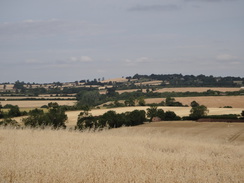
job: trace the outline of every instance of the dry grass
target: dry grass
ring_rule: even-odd
[[[25,101],[1,101],[1,103],[3,106],[7,104],[17,105],[22,108],[38,108],[44,105],[46,105],[51,102],[56,102],[60,105],[67,105],[71,106],[75,104],[78,101],[72,100],[29,100]]]
[[[0,129],[0,182],[50,182],[54,183],[73,182],[95,183],[126,182],[159,182],[203,182],[214,183],[219,182],[223,183],[228,182],[243,182],[244,178],[243,170],[244,166],[244,154],[243,141],[233,141],[229,140],[235,128],[228,127],[219,129],[215,126],[204,127],[188,125],[182,125],[179,129],[175,131],[171,128],[171,132],[164,131],[164,128],[157,127],[143,126],[130,128],[122,128],[113,130],[91,133],[93,132],[84,132],[41,130],[34,130],[26,129],[22,130],[6,129]],[[203,131],[208,132],[204,138],[196,134],[187,135],[187,131],[193,132],[198,129]],[[218,134],[226,134],[225,138],[218,138]],[[243,125],[238,128],[243,130]],[[214,137],[210,135],[214,133]]]
[[[231,106],[234,108],[244,108],[244,96],[204,96],[202,97],[175,97],[176,101],[183,103],[183,105],[189,105],[190,107],[190,103],[195,100],[197,102],[202,105],[206,105],[205,106],[214,108],[227,106]],[[153,98],[149,99],[145,99],[146,103],[159,103],[166,100],[163,98]]]

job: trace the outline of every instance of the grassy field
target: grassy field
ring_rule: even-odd
[[[244,168],[244,143],[243,138],[244,124],[212,123],[199,123],[187,121],[189,122],[163,122],[146,124],[136,127],[130,127],[96,132],[54,131],[48,129],[44,130],[35,130],[27,129],[21,130],[0,128],[0,182],[51,182],[55,183],[76,182],[90,183],[139,182],[144,183],[159,182],[179,182],[183,183],[196,182],[220,183],[239,182],[243,182],[244,178],[243,170]]]

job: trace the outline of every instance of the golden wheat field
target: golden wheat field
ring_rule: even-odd
[[[24,130],[10,129],[0,129],[0,182],[37,182],[64,183],[68,182],[99,183],[119,183],[130,182],[151,183],[173,182],[190,183],[201,182],[216,183],[243,182],[244,178],[243,170],[244,166],[244,149],[243,136],[244,124],[210,123],[198,123],[189,121],[178,124],[180,122],[172,122],[164,125],[164,122],[147,124],[136,127],[127,127],[116,129],[97,132],[80,132],[64,130],[52,130],[48,129],[42,130],[22,129]]]

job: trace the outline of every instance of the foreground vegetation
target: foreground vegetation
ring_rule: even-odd
[[[208,135],[198,136],[194,135],[190,136],[188,130],[186,134],[185,132],[188,128],[193,134],[199,128],[199,132],[207,128],[205,127],[186,128],[190,124],[186,124],[185,128],[180,127],[177,131],[175,124],[171,133],[165,131],[165,127],[161,132],[156,130],[156,128],[142,128],[143,126],[135,128],[122,128],[114,130],[95,132],[88,131],[82,133],[78,133],[74,131],[54,130],[47,129],[43,130],[23,129],[25,130],[7,129],[0,129],[0,147],[1,151],[0,162],[0,182],[51,182],[55,183],[74,182],[94,183],[131,182],[180,182],[184,183],[193,182],[207,182],[211,183],[222,182],[241,182],[244,178],[243,171],[244,165],[243,161],[244,153],[243,142],[235,143],[225,140],[232,134],[234,129],[227,126],[220,131],[217,127],[209,128]],[[214,134],[217,138],[221,134],[226,134],[223,139],[211,138]],[[239,124],[238,129],[243,124]]]

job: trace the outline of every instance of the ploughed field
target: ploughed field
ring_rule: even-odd
[[[61,183],[66,182],[102,183],[119,182],[181,182],[185,183],[194,182],[207,182],[211,183],[222,182],[243,182],[244,178],[243,170],[244,166],[244,124],[240,123],[200,123],[189,121],[178,121],[174,122],[159,122],[149,123],[134,127],[125,127],[117,129],[107,130],[97,132],[89,131],[82,132],[69,130],[54,130],[46,129],[42,130],[24,129],[20,130],[12,129],[0,128],[0,182],[57,182]]]

